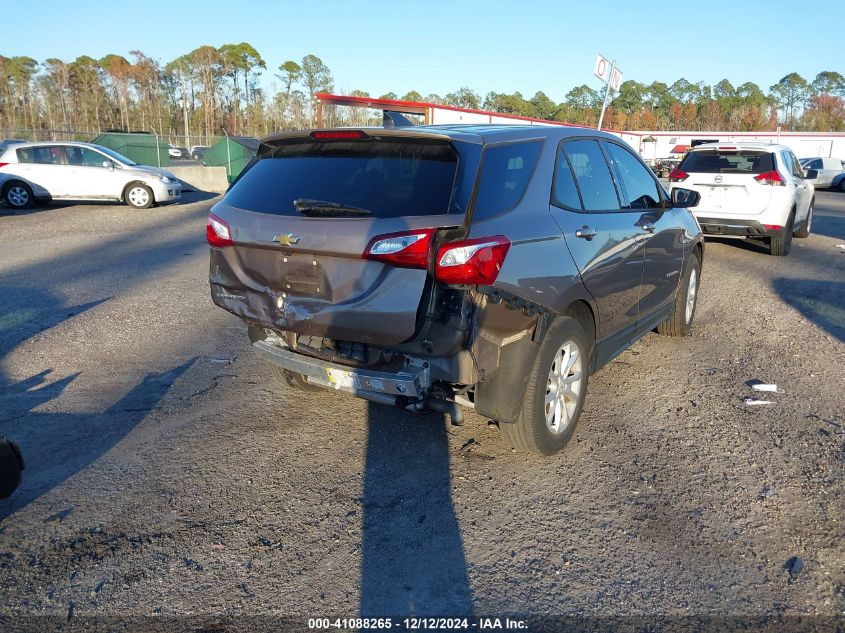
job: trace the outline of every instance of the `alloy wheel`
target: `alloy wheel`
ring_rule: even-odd
[[[25,207],[29,202],[29,192],[23,187],[18,185],[14,185],[7,191],[7,199],[10,204],[15,207]]]
[[[697,270],[693,267],[690,274],[686,299],[685,316],[685,323],[689,324],[691,321],[695,307],[697,292]]]
[[[577,343],[570,339],[563,343],[556,353],[548,375],[544,407],[546,423],[550,431],[555,434],[561,433],[570,425],[577,408],[583,384],[583,355]]]

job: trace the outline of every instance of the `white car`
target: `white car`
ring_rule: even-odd
[[[815,188],[830,188],[835,178],[845,171],[845,162],[837,158],[827,157],[814,157],[812,158],[801,158],[800,162],[804,170],[814,169],[818,172],[817,178],[810,180]]]
[[[14,209],[23,209],[35,203],[56,200],[102,201],[121,201],[135,208],[149,208],[155,204],[180,200],[182,185],[172,173],[159,168],[141,165],[110,149],[94,144],[74,142],[30,142],[10,145],[0,155],[0,194],[8,206]]]
[[[690,189],[700,194],[700,202],[692,210],[705,234],[723,237],[762,238],[768,240],[771,255],[783,256],[789,253],[793,237],[805,238],[810,234],[814,202],[814,186],[807,181],[818,174],[813,170],[804,172],[798,160],[789,148],[782,145],[758,143],[707,143],[693,148],[670,174],[669,180],[680,188]]]

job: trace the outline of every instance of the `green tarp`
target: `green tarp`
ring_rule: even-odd
[[[213,144],[205,153],[203,157],[203,163],[207,166],[222,166],[227,168],[227,174],[229,182],[233,181],[248,163],[256,154],[260,143],[257,139],[246,137],[228,137],[220,140]]]
[[[168,152],[168,143],[159,138],[157,142],[156,136],[151,134],[118,133],[109,132],[98,135],[92,142],[115,151],[140,164],[154,166],[169,166],[171,161]]]

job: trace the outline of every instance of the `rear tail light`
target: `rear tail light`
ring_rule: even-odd
[[[502,235],[489,237],[473,239],[443,244],[438,250],[435,268],[435,278],[442,283],[462,285],[492,285],[496,280],[511,244],[510,240]]]
[[[429,252],[435,228],[425,228],[416,230],[380,235],[373,238],[367,246],[362,256],[364,258],[385,262],[398,267],[427,269],[429,261]]]
[[[206,230],[207,241],[210,246],[221,248],[233,245],[230,228],[226,222],[213,214],[209,214]]]
[[[332,130],[330,131],[316,131],[311,133],[310,137],[315,140],[351,140],[368,138],[367,134],[359,130]]]
[[[505,236],[496,236],[446,243],[440,246],[435,263],[435,279],[441,283],[459,285],[490,285],[495,282],[503,264],[511,243]],[[435,228],[425,228],[376,236],[369,243],[362,256],[365,259],[381,261],[397,267],[408,268],[428,269]]]
[[[8,165],[10,163],[0,163],[0,168],[2,168]]]
[[[780,186],[785,186],[785,181],[778,171],[773,171],[762,173],[754,177],[755,180],[761,184],[765,185]]]
[[[675,167],[669,174],[669,178],[670,182],[681,182],[686,180],[690,175]]]

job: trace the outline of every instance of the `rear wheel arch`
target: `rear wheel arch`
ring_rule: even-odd
[[[567,309],[563,311],[562,315],[572,317],[579,321],[586,334],[592,337],[594,344],[597,336],[596,318],[592,307],[589,303],[581,299],[577,299]]]
[[[497,370],[476,385],[475,396],[476,411],[480,414],[503,423],[514,423],[520,412],[528,383],[529,376],[536,363],[544,342],[550,332],[558,330],[561,322],[575,319],[588,337],[588,344],[592,356],[594,355],[597,325],[592,306],[583,297],[572,300],[561,312],[545,312],[537,322],[534,335],[524,337],[518,341],[501,348],[501,359]],[[592,357],[588,364],[589,372],[592,368]]]
[[[34,203],[35,199],[33,188],[24,180],[20,178],[16,178],[6,181],[3,185],[0,194],[5,202],[12,208],[24,209],[30,206]],[[23,189],[27,197],[26,201],[19,205],[14,204],[7,199],[7,196],[12,189],[17,187]]]

